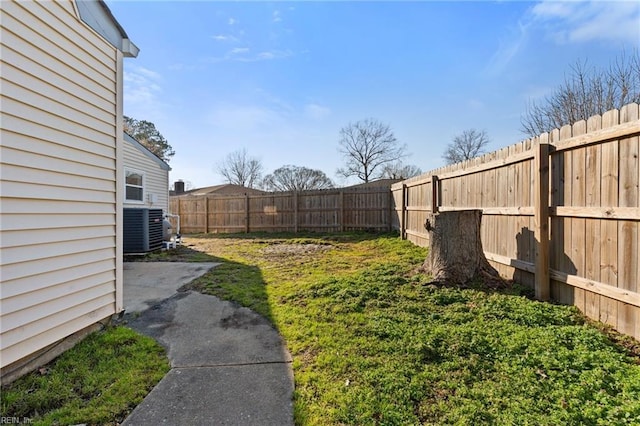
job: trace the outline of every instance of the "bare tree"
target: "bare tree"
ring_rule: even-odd
[[[228,183],[239,185],[250,188],[254,188],[259,182],[262,175],[263,167],[259,159],[249,156],[245,148],[232,152],[220,163],[217,166],[218,173],[224,177]]]
[[[464,130],[460,135],[454,137],[453,141],[448,145],[443,157],[447,164],[452,164],[471,159],[485,152],[484,149],[489,142],[489,139],[485,130],[479,131],[475,129]]]
[[[383,173],[382,177],[390,179],[407,179],[422,174],[422,170],[418,167],[414,165],[407,165],[398,160],[398,162],[386,165],[383,169]]]
[[[337,174],[347,178],[353,176],[357,177],[365,183],[382,176],[384,166],[406,156],[406,147],[399,144],[390,127],[374,119],[366,119],[348,125],[340,130],[339,150],[345,157],[345,167],[337,169]]]
[[[325,173],[320,170],[316,170],[298,166],[286,165],[275,170],[273,173],[266,176],[263,182],[263,187],[268,190],[275,191],[299,191],[319,189],[326,189],[333,188],[333,182],[327,177]]]
[[[581,120],[586,120],[593,115],[600,115],[611,109],[618,109],[631,102],[640,102],[640,57],[637,50],[629,57],[623,52],[606,70],[588,66],[587,61],[577,63],[571,67],[569,75],[565,76],[565,80],[554,92],[539,103],[530,101],[526,112],[521,119],[522,132],[532,137]]]

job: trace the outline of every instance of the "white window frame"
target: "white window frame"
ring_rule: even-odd
[[[124,173],[124,201],[127,203],[145,204],[146,189],[145,188],[146,178],[145,173],[146,172],[130,168],[125,168]],[[142,188],[142,199],[131,199],[127,198],[127,187]],[[142,180],[142,186],[127,184],[127,176],[129,173],[133,174],[137,174],[141,176]]]

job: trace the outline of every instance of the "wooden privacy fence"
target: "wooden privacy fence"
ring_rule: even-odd
[[[283,192],[263,194],[245,194],[222,196],[209,195],[196,197],[190,196],[170,197],[170,211],[180,216],[181,232],[186,233],[219,233],[264,231],[271,232],[297,232],[301,231],[322,232],[336,232],[352,230],[365,230],[388,231],[392,230],[392,217],[394,213],[389,186],[384,187],[296,192]]]
[[[393,185],[392,191],[396,214],[392,225],[406,238],[419,245],[427,246],[429,242],[424,225],[427,214],[435,211],[481,209],[483,213],[481,235],[486,257],[502,276],[534,287],[538,298],[576,305],[589,317],[611,325],[621,332],[640,339],[640,165],[640,125],[638,104],[631,104],[608,112],[466,162],[445,167]]]

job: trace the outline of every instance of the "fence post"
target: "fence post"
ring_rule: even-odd
[[[298,193],[295,189],[293,194],[294,212],[294,233],[298,233]]]
[[[209,196],[207,195],[205,195],[205,228],[204,232],[207,233],[209,233]]]
[[[535,262],[535,297],[539,300],[547,301],[550,297],[549,251],[549,183],[550,179],[549,158],[550,149],[549,140],[549,135],[545,133],[539,136],[539,144],[535,147],[534,168],[535,175],[534,190]]]
[[[340,207],[339,205],[340,211],[340,219],[339,217],[340,225],[340,231],[343,232],[345,231],[344,209],[344,191],[341,190],[339,194],[339,201]]]
[[[392,232],[393,230],[393,223],[392,225],[393,217],[394,201],[393,191],[389,187],[388,198],[388,232]]]
[[[406,218],[407,210],[406,206],[407,200],[407,186],[404,182],[402,185],[401,203],[401,207],[400,224],[401,239],[406,239]]]
[[[433,175],[431,178],[431,193],[432,211],[433,215],[439,211],[439,180],[437,175]]]
[[[249,195],[245,193],[245,232],[248,233],[250,232],[250,222],[249,224],[250,218],[250,206]]]

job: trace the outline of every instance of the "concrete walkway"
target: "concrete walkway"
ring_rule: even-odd
[[[170,371],[122,424],[129,425],[181,424],[188,425],[293,425],[292,395],[293,391],[293,377],[290,357],[279,334],[266,319],[248,309],[198,292],[179,290],[186,284],[215,267],[215,263],[133,262],[124,264],[124,303],[128,325],[139,332],[154,338],[166,348],[171,365]]]

